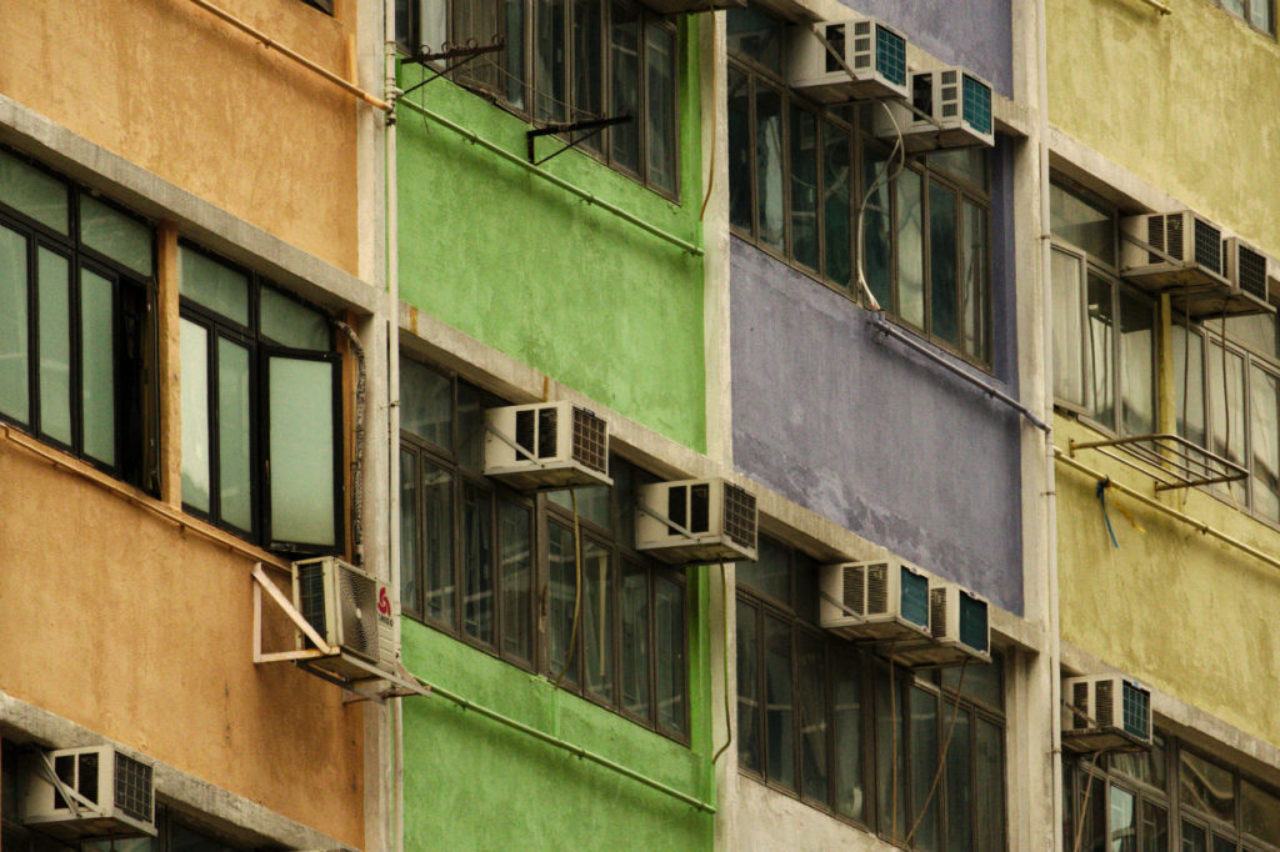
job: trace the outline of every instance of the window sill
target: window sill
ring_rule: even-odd
[[[740,777],[747,779],[772,792],[782,795],[849,827],[868,834],[873,833],[867,825],[852,817],[845,816],[836,812],[828,806],[802,797],[795,791],[767,780],[757,773],[740,768],[738,770]]]
[[[71,473],[100,487],[112,495],[169,522],[184,533],[189,531],[248,560],[286,572],[291,570],[290,563],[276,555],[247,543],[238,537],[196,517],[184,513],[134,487],[113,478],[81,460],[56,449],[49,447],[6,424],[0,423],[0,429],[8,442],[35,456],[47,461],[56,469]]]

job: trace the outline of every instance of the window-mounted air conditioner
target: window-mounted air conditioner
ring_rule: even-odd
[[[820,624],[849,638],[894,641],[926,638],[930,636],[930,617],[929,578],[923,571],[899,559],[891,558],[876,561],[845,563],[824,566],[821,573]]]
[[[966,661],[984,663],[991,662],[990,648],[989,603],[985,598],[953,583],[940,582],[933,585],[929,592],[931,642],[905,643],[894,649],[895,659],[905,665],[914,667],[958,665]]]
[[[1269,268],[1267,256],[1237,237],[1229,237],[1223,241],[1224,273],[1230,288],[1222,294],[1215,305],[1202,297],[1199,316],[1219,316],[1224,312],[1230,315],[1253,313],[1274,312],[1275,308],[1269,301]],[[1176,290],[1171,295],[1175,310],[1179,308]]]
[[[608,473],[609,436],[607,422],[590,411],[567,401],[495,407],[485,412],[484,475],[501,479],[522,490],[590,485],[613,485]]]
[[[1121,275],[1135,285],[1151,292],[1169,291],[1174,297],[1193,296],[1192,306],[1202,293],[1223,292],[1230,288],[1223,259],[1223,236],[1220,228],[1192,211],[1180,211],[1172,213],[1139,215],[1121,219]]]
[[[111,746],[96,746],[46,751],[27,757],[22,774],[24,781],[20,801],[20,818],[24,825],[72,843],[89,838],[155,836],[153,768],[150,764],[127,755]]]
[[[887,103],[888,112],[878,108],[874,113],[875,131],[878,136],[892,144],[901,133],[904,147],[910,153],[939,149],[994,145],[994,121],[992,109],[992,89],[989,84],[963,68],[950,67],[910,73],[910,102],[915,112],[900,103]]]
[[[341,654],[308,660],[309,664],[345,679],[365,679],[378,676],[374,670],[393,671],[398,655],[389,587],[360,569],[332,556],[294,562],[292,568],[293,605],[327,644],[340,650]],[[304,649],[314,647],[300,629],[297,633],[297,648]]]
[[[636,548],[671,564],[690,564],[757,560],[757,510],[755,497],[744,489],[718,478],[665,482],[639,486],[637,495]]]
[[[789,31],[788,75],[789,85],[815,100],[832,103],[856,99],[908,97],[907,39],[896,30],[872,18],[856,16],[842,20],[792,26]]]
[[[1118,675],[1109,674],[1068,678],[1063,681],[1063,698],[1072,710],[1063,709],[1063,746],[1078,752],[1092,752],[1104,749],[1151,747],[1153,725],[1150,691],[1135,681]]]

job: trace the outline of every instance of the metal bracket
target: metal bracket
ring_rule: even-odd
[[[397,99],[417,90],[465,65],[481,55],[505,50],[505,40],[499,36],[495,36],[494,42],[486,45],[477,45],[472,43],[459,47],[451,47],[446,43],[441,51],[430,53],[420,52],[406,61],[425,66],[430,62],[445,60],[447,64],[443,70],[399,93]],[[448,64],[448,60],[459,59],[459,61]]]
[[[253,589],[253,627],[254,637],[253,660],[255,664],[306,659],[340,654],[340,649],[328,645],[315,629],[265,574],[261,562],[255,564],[250,576],[255,582]],[[283,652],[264,652],[262,638],[262,593],[264,589],[290,620],[315,644],[316,648]]]
[[[597,134],[607,127],[632,121],[633,117],[629,115],[621,115],[606,118],[572,122],[560,122],[533,129],[526,132],[527,144],[527,159],[530,164],[539,166],[553,158]],[[541,159],[535,159],[535,139],[540,136],[559,134],[566,133],[570,135],[570,141],[560,149]],[[576,139],[572,139],[572,134],[581,131],[589,131]]]
[[[536,457],[528,450],[519,444],[514,440],[488,423],[486,423],[484,429],[515,450],[518,455],[522,456],[528,461],[541,468],[545,468],[546,464]]]

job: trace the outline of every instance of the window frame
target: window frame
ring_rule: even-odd
[[[1232,17],[1241,21],[1256,32],[1275,39],[1277,34],[1276,21],[1276,7],[1273,0],[1239,0],[1244,6],[1243,13],[1238,13],[1229,8],[1224,0],[1210,0],[1213,4]],[[1267,10],[1268,24],[1265,28],[1258,26],[1254,21],[1253,9],[1258,5],[1265,6]]]
[[[111,476],[158,498],[162,481],[161,441],[159,431],[159,389],[154,377],[159,365],[158,292],[158,241],[154,222],[14,149],[0,146],[0,152],[58,182],[63,189],[67,211],[67,230],[65,234],[0,201],[0,225],[23,240],[26,311],[26,420],[0,412],[1,420]],[[111,282],[112,408],[112,462],[103,461],[86,450],[84,411],[82,316],[85,271]],[[45,430],[44,405],[46,401],[41,382],[39,257],[42,249],[66,261],[67,336],[67,411],[71,441],[63,441]],[[108,209],[143,226],[150,237],[150,275],[146,275],[103,253],[82,240],[81,198],[87,196]],[[126,315],[144,318],[137,369],[128,373],[122,360],[126,342]],[[128,418],[137,415],[141,432],[134,440],[125,434]],[[135,312],[129,313],[126,298],[138,301]]]
[[[185,238],[179,240],[179,250],[193,252],[246,277],[247,324],[243,324],[183,294],[179,298],[178,322],[188,321],[205,333],[206,355],[205,361],[209,491],[209,510],[203,510],[189,503],[184,494],[182,510],[271,551],[302,556],[344,553],[346,543],[344,465],[345,454],[343,380],[343,366],[329,312],[306,301],[253,271]],[[332,379],[330,386],[333,443],[332,464],[333,484],[333,544],[321,544],[278,539],[274,536],[270,454],[270,362],[273,357],[330,364]],[[218,345],[223,339],[247,351],[249,412],[249,487],[252,502],[250,530],[244,530],[225,519],[221,510],[221,460]],[[261,293],[267,289],[327,319],[328,352],[286,346],[272,339],[261,327]]]
[[[416,582],[416,600],[401,599],[401,613],[470,647],[555,683],[560,669],[551,665],[551,651],[555,626],[550,614],[551,594],[550,528],[552,524],[573,531],[573,512],[551,501],[551,492],[522,493],[468,465],[461,451],[467,440],[460,432],[461,375],[402,355],[402,360],[412,360],[449,383],[451,448],[442,447],[402,427],[398,449],[415,459],[414,526],[416,565],[406,567],[404,546],[400,571],[413,570]],[[687,747],[692,741],[691,618],[694,610],[688,573],[635,550],[619,525],[631,522],[615,482],[609,495],[610,530],[578,514],[580,539],[593,542],[609,554],[611,611],[609,626],[611,683],[608,697],[587,688],[583,674],[586,635],[580,623],[569,668],[558,687]],[[465,630],[463,601],[466,565],[462,536],[464,490],[468,485],[485,489],[490,496],[492,527],[491,536],[494,642],[489,642]],[[530,628],[528,659],[503,648],[504,607],[499,508],[504,500],[530,511],[530,590],[524,604]],[[451,551],[449,572],[455,591],[452,616],[446,622],[429,614],[425,540],[427,502],[421,474],[424,464],[430,464],[450,475]],[[628,564],[643,568],[646,578],[648,713],[644,716],[627,709],[623,694],[623,592]],[[659,681],[657,593],[660,579],[675,585],[682,591],[680,729],[663,724],[659,706]],[[472,384],[482,407],[506,403]],[[636,476],[655,479],[638,466],[632,465]],[[401,481],[410,474],[401,467]]]

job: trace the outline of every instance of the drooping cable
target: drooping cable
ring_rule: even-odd
[[[722,655],[723,673],[723,682],[725,718],[727,737],[726,741],[715,753],[712,760],[713,765],[717,762],[720,756],[731,746],[733,739],[731,712],[731,706],[729,694],[729,665],[728,661],[729,635],[727,571],[724,562],[720,563],[722,588],[724,635],[724,651]]]
[[[903,845],[908,848],[937,790],[941,778],[944,772],[949,754],[949,748],[957,720],[960,707],[960,697],[962,690],[965,672],[969,661],[967,656],[962,662],[959,678],[955,689],[956,693],[953,703],[952,713],[942,747],[942,752],[940,761],[923,804],[920,807],[916,818],[903,841]]]
[[[1090,772],[1084,773],[1086,780],[1086,789],[1077,819],[1073,827],[1074,831],[1074,839],[1072,852],[1079,852],[1081,840],[1083,836],[1083,821],[1087,812],[1089,800],[1095,781],[1097,780],[1101,783],[1100,779],[1095,779],[1092,774],[1096,769],[1098,759],[1105,751],[1105,749],[1094,752],[1090,764]]]
[[[896,137],[894,146],[875,179],[862,197],[857,210],[856,222],[855,251],[857,259],[857,278],[860,292],[868,299],[872,310],[883,311],[869,286],[865,273],[865,261],[864,240],[866,207],[871,197],[881,186],[888,187],[896,180],[905,166],[906,153],[903,134],[888,104],[882,101],[881,105],[885,110],[894,128]],[[889,170],[896,156],[899,160],[898,166],[890,177]]]

